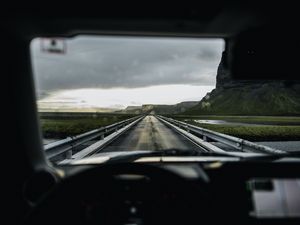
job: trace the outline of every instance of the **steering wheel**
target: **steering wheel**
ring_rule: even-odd
[[[209,203],[205,190],[206,182],[202,179],[193,182],[172,171],[161,166],[138,163],[125,163],[123,164],[110,164],[102,165],[87,170],[66,179],[60,183],[48,194],[40,201],[27,218],[25,224],[124,224],[128,223],[157,224],[178,224],[186,223],[188,218],[192,221],[195,216],[199,218],[199,211],[204,216],[208,216],[210,210]]]

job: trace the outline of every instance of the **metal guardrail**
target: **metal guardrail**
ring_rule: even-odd
[[[199,147],[199,151],[204,152],[208,152],[223,153],[224,155],[225,151],[224,150],[210,143],[191,133],[190,133],[184,129],[181,128],[159,117],[156,118],[169,127],[182,135],[188,139],[193,143]]]
[[[65,156],[63,158],[69,159],[71,158],[73,153],[72,150],[77,147],[91,140],[98,138],[100,138],[101,141],[106,135],[119,130],[120,129],[141,118],[143,117],[141,116],[137,116],[132,118],[131,118],[103,127],[75,136],[66,138],[66,139],[61,140],[45,145],[44,148],[46,155],[48,159],[52,159],[59,156],[64,154]]]
[[[178,127],[183,129],[190,133],[192,133],[201,136],[204,141],[206,141],[209,139],[213,140],[220,143],[227,145],[236,150],[243,152],[256,152],[260,153],[279,154],[284,154],[288,152],[282,150],[276,149],[266,146],[257,144],[243,139],[228,135],[210,130],[189,124],[187,123],[162,116],[156,116],[159,118],[177,126]]]
[[[74,155],[72,156],[72,160],[75,160],[84,158],[99,152],[105,147],[108,145],[129,129],[140,121],[145,117],[143,116],[142,116],[128,124],[129,125],[124,126],[117,131],[113,133],[110,134],[103,139],[99,140],[85,148],[78,152]]]

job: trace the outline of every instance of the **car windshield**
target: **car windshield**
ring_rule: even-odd
[[[229,153],[236,156],[240,153],[254,154],[282,154],[299,150],[300,132],[300,84],[286,81],[264,81],[234,80],[227,65],[224,39],[218,38],[197,38],[125,36],[93,36],[81,35],[70,38],[50,38],[42,37],[33,39],[31,43],[31,57],[36,89],[37,105],[43,139],[44,150],[49,160],[54,163],[71,162],[78,160],[99,160],[100,155],[104,161],[112,157],[139,154],[153,157],[157,154],[167,156],[179,156],[185,158],[200,156],[219,157]]]

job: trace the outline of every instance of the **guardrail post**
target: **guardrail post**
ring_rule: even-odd
[[[190,130],[188,126],[185,127],[187,132],[190,132]]]
[[[100,137],[100,140],[103,140],[104,138],[104,133],[102,133]]]
[[[66,152],[66,159],[71,159],[72,157],[72,149]]]
[[[207,137],[205,136],[203,136],[203,140],[207,142]]]

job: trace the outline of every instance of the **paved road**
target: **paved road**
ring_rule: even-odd
[[[118,151],[139,150],[164,150],[168,149],[191,150],[200,150],[197,146],[175,131],[169,128],[153,116],[146,116],[143,120],[129,130],[105,148],[100,151],[103,152]]]

